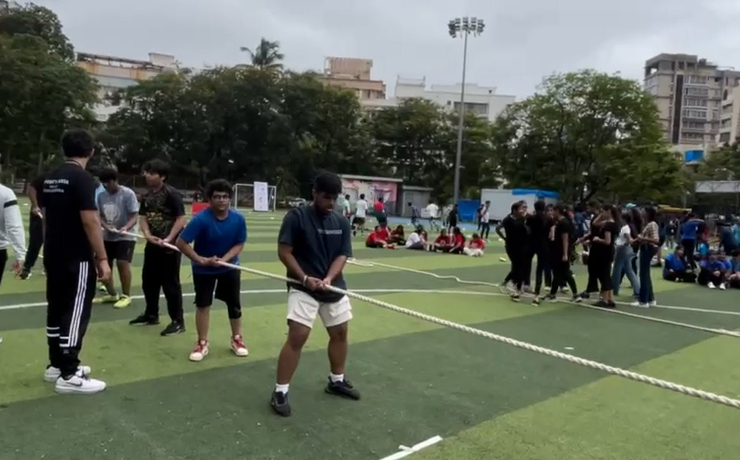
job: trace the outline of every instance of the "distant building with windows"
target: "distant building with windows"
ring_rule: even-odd
[[[148,61],[85,53],[76,53],[76,64],[94,78],[99,87],[99,94],[100,102],[94,109],[96,116],[100,121],[104,121],[120,108],[114,97],[117,92],[166,72],[178,72],[178,64],[174,56],[150,52]]]
[[[415,98],[427,99],[452,111],[459,111],[462,84],[446,85],[432,85],[427,87],[425,78],[419,79],[412,79],[397,77],[393,98],[378,100],[361,101],[362,105],[369,110],[376,110],[394,106],[404,99]],[[486,87],[471,83],[465,83],[465,113],[472,113],[492,121],[509,105],[515,102],[515,96],[507,95],[500,95],[496,93],[496,87]]]
[[[697,158],[697,151],[707,151],[720,142],[728,142],[732,140],[732,113],[737,111],[737,104],[732,102],[735,89],[740,85],[740,71],[717,65],[695,55],[663,53],[646,60],[644,70],[644,89],[654,97],[659,110],[659,116],[666,140],[673,145],[678,153],[692,152],[692,158]]]
[[[318,78],[328,86],[343,88],[351,91],[355,93],[360,101],[385,99],[386,95],[386,86],[383,81],[371,79],[371,71],[374,61],[367,59],[332,57],[326,57],[323,72]]]
[[[12,9],[16,9],[21,7],[20,3],[17,2],[12,0],[0,0],[0,13],[6,12]]]

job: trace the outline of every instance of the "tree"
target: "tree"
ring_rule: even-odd
[[[697,168],[696,175],[699,180],[740,180],[740,142],[736,141],[732,144],[726,144],[711,151],[707,158]]]
[[[284,59],[284,55],[280,51],[280,46],[278,41],[269,41],[265,38],[261,38],[260,42],[256,48],[253,51],[246,47],[241,47],[241,51],[249,53],[252,66],[262,70],[277,72],[282,71],[283,67],[282,60]]]
[[[58,148],[58,141],[64,130],[73,125],[87,127],[94,123],[94,117],[89,107],[96,101],[95,85],[89,76],[82,70],[55,53],[49,53],[48,43],[38,37],[22,34],[11,37],[0,33],[0,150],[5,170],[13,168],[24,174],[40,168]]]
[[[523,101],[512,105],[496,120],[492,136],[493,146],[503,176],[511,187],[537,188],[559,191],[565,201],[583,201],[595,196],[625,201],[639,199],[661,199],[666,189],[678,187],[680,165],[673,157],[663,139],[656,104],[636,82],[617,76],[588,70],[575,73],[557,74],[545,79],[537,94]]]
[[[28,35],[38,37],[44,41],[52,52],[69,61],[74,60],[74,48],[62,30],[62,25],[55,13],[44,7],[30,3],[19,8],[10,9],[7,13],[0,13],[0,35],[7,35],[12,37],[20,35]]]

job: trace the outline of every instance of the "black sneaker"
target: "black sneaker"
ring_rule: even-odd
[[[182,322],[178,322],[172,321],[161,333],[162,336],[170,336],[182,333],[184,333],[186,330]]]
[[[340,396],[355,400],[360,400],[360,394],[346,378],[342,381],[334,382],[333,383],[329,377],[329,382],[326,387],[325,391],[329,394]]]
[[[539,296],[535,296],[535,297],[532,301],[532,305],[536,306],[540,305],[540,298]]]
[[[23,280],[27,280],[33,275],[29,272],[25,272],[24,270],[19,276],[20,279]]]
[[[289,417],[291,414],[291,409],[288,397],[288,393],[274,391],[271,398],[270,405],[274,413],[280,416],[285,417]]]
[[[143,314],[137,317],[129,322],[130,325],[158,325],[160,322],[158,317],[153,317]]]
[[[510,293],[510,298],[512,301],[519,302],[521,297],[520,294],[516,293],[512,293],[511,295]]]
[[[577,303],[581,303],[583,300],[582,296],[576,295],[572,297],[571,302]]]

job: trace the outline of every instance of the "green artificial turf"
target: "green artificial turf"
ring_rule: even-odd
[[[119,311],[108,305],[96,305],[82,357],[109,386],[102,395],[60,397],[40,378],[46,361],[43,306],[31,306],[44,302],[44,277],[38,274],[26,282],[7,276],[0,297],[0,370],[0,460],[45,458],[158,459],[248,458],[253,459],[378,459],[439,434],[444,441],[409,458],[470,460],[491,459],[609,459],[648,460],[665,458],[695,460],[735,458],[740,447],[734,428],[740,420],[740,411],[634,382],[354,300],[355,319],[351,325],[348,376],[364,394],[360,402],[339,400],[323,393],[327,370],[325,333],[318,322],[291,387],[294,416],[284,420],[271,415],[267,402],[274,383],[275,361],[285,336],[285,283],[244,273],[241,289],[255,292],[243,294],[245,332],[251,355],[246,359],[234,357],[228,350],[228,324],[224,308],[215,304],[211,324],[211,354],[200,364],[186,359],[195,339],[190,296],[185,298],[188,332],[175,337],[160,338],[159,327],[131,327],[126,323],[143,309],[142,299]],[[372,267],[347,266],[346,277],[350,289],[411,289],[441,292],[367,293],[371,297],[417,311],[537,345],[738,398],[740,340],[559,303],[533,306],[527,302],[513,303],[493,287],[467,285],[376,265]],[[355,239],[356,258],[479,281],[500,282],[508,270],[500,245],[493,241],[482,259],[414,251],[365,249],[359,236]],[[658,302],[662,305],[739,313],[735,291],[720,292],[660,280],[657,269],[654,274]],[[285,272],[274,254],[280,216],[247,214],[251,238],[242,257],[243,265],[281,275]],[[739,328],[740,316],[687,310],[619,308],[624,311],[710,327]],[[141,244],[134,263],[135,295],[140,293]],[[185,294],[192,292],[186,260],[181,272]],[[575,267],[580,288],[586,285],[583,268]],[[629,301],[629,289],[623,289],[621,301]]]

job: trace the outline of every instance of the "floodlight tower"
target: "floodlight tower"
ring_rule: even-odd
[[[460,18],[455,18],[449,21],[448,26],[449,33],[452,38],[463,38],[464,43],[462,73],[462,80],[459,111],[459,117],[458,134],[456,156],[454,178],[454,203],[456,204],[459,198],[460,190],[460,176],[465,107],[465,94],[466,72],[468,39],[469,35],[477,36],[483,33],[485,26],[483,19],[468,16]]]

